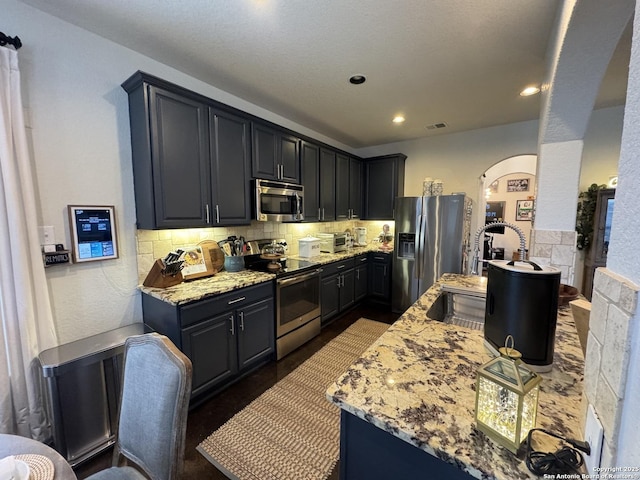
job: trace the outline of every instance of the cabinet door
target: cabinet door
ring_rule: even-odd
[[[355,269],[354,291],[355,297],[355,301],[358,302],[365,298],[368,293],[368,260],[365,255],[361,262],[359,259],[356,259],[357,265]]]
[[[336,220],[346,220],[350,218],[350,211],[349,200],[350,196],[349,191],[349,176],[350,170],[349,161],[349,157],[341,154],[336,154],[335,160],[336,170],[336,177],[335,181],[336,187],[335,196]]]
[[[320,206],[322,214],[320,220],[325,221],[335,221],[335,203],[336,181],[336,173],[335,152],[321,148],[320,153]]]
[[[373,297],[383,300],[389,300],[390,298],[391,275],[390,264],[387,258],[381,255],[373,255],[370,266],[370,289],[369,294]]]
[[[178,228],[201,227],[206,225],[206,205],[210,197],[209,184],[209,154],[207,106],[202,103],[154,86],[149,86],[149,118],[153,172],[153,206],[144,204],[144,200],[136,196],[136,207],[143,218],[152,208],[155,215],[154,225],[149,225],[147,221],[139,221],[139,228]]]
[[[236,374],[238,370],[234,318],[232,311],[228,311],[203,322],[194,325],[183,330],[182,335],[183,352],[191,359],[193,365],[192,388],[192,397]]]
[[[258,360],[270,355],[274,350],[274,334],[275,326],[274,303],[273,299],[269,298],[240,309],[236,312],[237,326],[238,356],[239,369],[241,370]]]
[[[338,313],[340,309],[339,290],[338,282],[341,281],[340,276],[336,274],[321,278],[321,316],[323,324]]]
[[[300,169],[300,139],[292,135],[280,134],[278,139],[279,143],[279,155],[278,162],[281,166],[280,177],[279,179],[285,182],[290,183],[300,184],[301,180]]]
[[[340,297],[340,312],[354,305],[355,301],[355,269],[349,269],[341,274]]]
[[[257,178],[270,179],[299,184],[301,180],[300,175],[300,139],[268,126],[253,122],[252,127],[253,142],[252,161],[252,177]]]
[[[392,220],[394,217],[394,205],[395,197],[403,195],[404,189],[404,163],[406,156],[399,154],[367,159],[365,168],[366,172],[366,198],[365,211],[366,219],[371,220]]]
[[[278,152],[278,142],[277,133],[272,129],[258,123],[252,123],[252,130],[253,145],[252,154],[252,176],[256,178],[276,180],[278,179],[279,168],[277,160]]]
[[[304,141],[301,143],[301,166],[302,184],[304,187],[303,213],[305,222],[318,222],[320,209],[320,149],[317,145]]]
[[[354,158],[349,158],[349,207],[351,210],[351,218],[355,219],[359,219],[363,217],[363,192],[362,188],[363,180],[363,166],[362,161]]]
[[[211,108],[209,112],[209,123],[210,127],[212,170],[211,174],[212,190],[212,205],[209,210],[210,225],[250,224],[251,219],[250,186],[250,123],[247,119],[219,110]]]

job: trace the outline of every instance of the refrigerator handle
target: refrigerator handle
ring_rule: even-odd
[[[424,247],[423,222],[423,216],[421,213],[418,217],[418,223],[416,233],[415,241],[417,244],[414,248],[414,258],[415,266],[414,270],[416,279],[421,279],[423,274],[422,254],[422,250]]]

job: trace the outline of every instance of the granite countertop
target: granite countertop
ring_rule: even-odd
[[[228,272],[223,270],[210,277],[187,281],[174,286],[166,288],[146,287],[140,284],[139,289],[144,293],[171,304],[180,305],[250,286],[274,280],[275,274],[250,270],[243,270],[239,272]],[[364,247],[353,247],[346,251],[333,254],[323,253],[312,258],[306,258],[294,256],[289,257],[315,262],[321,265],[338,261],[372,251],[378,251],[378,244],[370,244]]]
[[[444,461],[456,466],[475,478],[507,480],[539,478],[529,471],[523,461],[474,428],[476,370],[491,358],[483,344],[483,332],[428,319],[426,312],[440,295],[442,283],[474,288],[481,277],[445,274],[376,341],[327,391],[327,398],[344,410],[374,425]],[[584,358],[569,306],[559,307],[553,370],[543,374],[536,425],[565,437],[580,438],[582,413],[581,404]]]

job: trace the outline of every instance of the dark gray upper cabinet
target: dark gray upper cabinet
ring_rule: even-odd
[[[336,154],[336,220],[358,219],[362,217],[362,161],[342,154]]]
[[[402,154],[394,154],[370,158],[365,161],[365,185],[366,191],[365,198],[365,216],[367,220],[393,220],[394,216],[394,202],[396,197],[403,196],[404,192],[405,160],[406,156]]]
[[[210,108],[209,113],[210,137],[212,168],[211,176],[212,192],[212,208],[209,212],[209,224],[214,225],[249,224],[251,219],[250,162],[250,121],[246,119],[218,109]]]
[[[320,148],[320,155],[320,221],[334,221],[336,218],[336,165],[336,152],[328,149]]]
[[[252,127],[253,144],[252,167],[252,178],[270,179],[299,184],[301,183],[300,164],[300,139],[295,136],[258,122],[253,122]]]
[[[144,229],[204,227],[206,221],[205,206],[210,195],[209,184],[209,142],[207,105],[201,101],[152,85],[141,83],[129,93],[129,105],[136,208],[138,228]]]
[[[342,154],[336,154],[335,161],[336,169],[336,220],[340,221],[350,219],[349,194],[349,174],[350,172],[349,157]]]
[[[129,95],[129,105],[137,223],[139,229],[186,228],[250,223],[249,169],[250,155],[250,120],[227,112],[212,100],[142,72],[137,72],[122,85]]]
[[[320,221],[320,167],[320,146],[306,141],[301,141],[301,166],[302,184],[304,188],[304,194],[303,213],[305,222],[316,222]]]
[[[349,162],[350,169],[349,178],[349,197],[350,219],[358,219],[363,218],[363,187],[362,189],[364,173],[363,162],[357,158],[350,157]]]

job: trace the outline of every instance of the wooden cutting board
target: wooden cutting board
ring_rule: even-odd
[[[205,240],[197,244],[202,247],[205,261],[208,270],[213,275],[219,272],[223,268],[224,264],[224,254],[217,243],[212,240]]]

